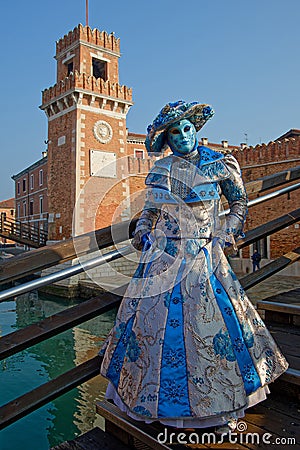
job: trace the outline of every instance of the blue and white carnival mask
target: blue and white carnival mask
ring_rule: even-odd
[[[183,119],[171,125],[167,132],[167,138],[168,144],[174,154],[180,156],[188,154],[194,150],[196,143],[196,130],[194,125],[187,119]]]

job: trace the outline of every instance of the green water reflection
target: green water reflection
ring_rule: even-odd
[[[61,334],[6,359],[0,363],[0,401],[1,405],[6,403],[96,355],[113,323],[116,311],[113,310]],[[102,426],[102,420],[95,412],[95,403],[97,399],[102,399],[106,388],[106,382],[102,377],[98,376],[36,411],[0,432],[0,450],[26,450],[32,449],[45,450],[66,440],[71,439],[97,425]],[[14,301],[0,302],[0,337],[58,312],[79,302],[30,293],[19,297]]]

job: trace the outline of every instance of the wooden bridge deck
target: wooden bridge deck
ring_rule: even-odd
[[[106,432],[96,428],[73,440],[64,443],[50,450],[121,450],[129,449],[144,450],[176,449],[180,450],[193,449],[234,449],[246,450],[278,448],[295,449],[300,448],[300,429],[299,404],[290,398],[288,402],[283,403],[282,394],[274,391],[267,400],[249,409],[245,417],[239,421],[240,426],[246,429],[242,432],[238,432],[230,438],[224,439],[221,443],[221,438],[216,436],[214,441],[213,434],[209,435],[206,433],[213,433],[213,429],[178,430],[157,424],[148,425],[130,419],[113,405],[106,402],[97,405],[97,409],[100,414],[106,416]],[[179,443],[186,440],[187,444]],[[157,439],[160,434],[160,443]],[[113,416],[113,422],[109,421]],[[176,435],[172,434],[175,430]]]
[[[283,303],[291,305],[296,305],[300,306],[300,288],[295,288],[297,289],[288,290],[290,291],[280,293],[269,297],[266,300],[274,302]]]

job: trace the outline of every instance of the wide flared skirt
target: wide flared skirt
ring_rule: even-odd
[[[187,239],[175,252],[162,251],[154,246],[144,255],[124,297],[117,316],[115,325],[111,331],[102,350],[103,360],[100,373],[109,379],[111,385],[109,395],[121,407],[134,417],[144,420],[159,420],[167,424],[178,426],[208,426],[225,423],[229,417],[241,417],[247,407],[264,399],[268,390],[266,386],[286,370],[287,363],[254,307],[250,302],[233,272],[219,244],[210,242],[202,247]]]
[[[245,410],[265,400],[270,392],[267,384],[266,385],[247,397],[247,405],[239,410],[232,412],[221,413],[207,418],[192,417],[184,418],[166,419],[160,418],[158,421],[164,425],[179,428],[207,428],[215,426],[225,425],[231,419],[239,419],[245,416]],[[136,420],[142,420],[146,423],[150,423],[158,419],[145,418],[140,415],[134,413],[127,407],[118,394],[114,386],[110,383],[109,383],[106,391],[105,398],[114,402],[118,406],[121,411],[126,413],[130,417]]]

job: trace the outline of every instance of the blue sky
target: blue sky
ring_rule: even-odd
[[[128,115],[128,127],[131,132],[143,133],[147,126],[165,103],[180,99],[209,103],[215,108],[215,116],[200,133],[200,137],[206,137],[213,142],[219,142],[224,139],[235,146],[245,141],[245,132],[250,146],[273,140],[292,128],[300,128],[300,102],[299,75],[300,71],[299,42],[300,29],[299,24],[300,0],[190,0],[185,2],[176,0],[117,0],[111,1],[89,0],[89,26],[114,33],[121,39],[120,82],[133,88],[134,105]],[[85,0],[12,0],[1,3],[1,69],[0,73],[1,105],[1,122],[0,145],[1,153],[0,176],[0,201],[14,195],[14,188],[11,176],[39,159],[45,147],[44,141],[47,137],[47,123],[45,114],[39,108],[42,90],[54,84],[56,79],[55,42],[61,37],[80,23],[85,24]]]

